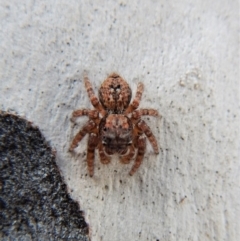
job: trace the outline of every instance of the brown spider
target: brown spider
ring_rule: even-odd
[[[140,166],[142,162],[146,147],[146,135],[157,155],[159,153],[158,146],[156,139],[149,127],[141,117],[142,115],[158,116],[158,112],[153,109],[137,109],[139,105],[143,91],[143,83],[138,83],[136,95],[131,104],[130,103],[132,94],[128,83],[121,77],[117,74],[113,73],[103,82],[99,90],[99,95],[100,103],[94,92],[92,86],[87,76],[84,77],[85,86],[91,102],[95,109],[94,110],[86,109],[82,109],[74,111],[72,117],[75,118],[85,115],[89,117],[89,120],[74,138],[70,146],[70,151],[73,151],[86,134],[89,134],[87,150],[87,164],[89,173],[92,178],[94,171],[94,153],[96,148],[98,149],[101,163],[106,164],[110,163],[110,155],[116,153],[120,155],[120,161],[125,164],[128,164],[135,155],[135,151],[137,148],[137,152],[134,164],[129,174],[133,175]]]

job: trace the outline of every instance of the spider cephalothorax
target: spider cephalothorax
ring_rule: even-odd
[[[102,84],[99,90],[99,98],[102,105],[104,109],[110,112],[118,114],[122,113],[128,106],[131,100],[132,93],[130,88],[127,82],[118,75],[114,73],[114,74],[110,75]]]
[[[157,116],[158,112],[153,109],[137,109],[140,102],[143,90],[143,83],[138,83],[137,92],[134,99],[130,105],[132,93],[128,83],[121,77],[117,74],[113,73],[103,82],[99,90],[99,96],[100,102],[95,95],[91,84],[86,76],[84,78],[86,88],[91,102],[95,109],[94,110],[84,109],[77,110],[73,112],[73,117],[77,117],[85,115],[89,116],[89,120],[86,124],[78,133],[73,140],[70,147],[70,152],[74,149],[86,134],[89,134],[87,154],[87,159],[88,169],[90,176],[93,176],[94,168],[94,155],[95,149],[99,149],[100,161],[105,164],[110,163],[110,156],[116,153],[120,156],[120,161],[125,164],[129,163],[137,151],[134,164],[129,174],[133,175],[142,162],[146,147],[146,135],[157,155],[159,153],[156,139],[147,124],[140,117],[144,115]]]

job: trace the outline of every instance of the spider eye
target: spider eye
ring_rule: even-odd
[[[106,131],[108,129],[105,127],[104,126],[103,131]]]
[[[120,89],[120,85],[117,85],[117,89]]]

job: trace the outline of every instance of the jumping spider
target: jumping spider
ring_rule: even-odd
[[[113,73],[103,82],[99,90],[99,101],[94,92],[92,86],[87,76],[84,77],[85,86],[89,97],[92,104],[95,109],[94,110],[86,109],[75,110],[72,115],[73,118],[79,117],[84,115],[89,117],[88,121],[74,138],[70,146],[70,151],[73,151],[86,134],[89,134],[87,149],[87,163],[89,174],[92,178],[94,171],[94,153],[96,148],[98,149],[101,163],[106,164],[110,163],[110,155],[117,153],[120,157],[120,161],[125,164],[128,164],[134,156],[137,149],[137,152],[134,164],[129,174],[133,175],[140,166],[142,162],[146,147],[146,135],[157,155],[159,152],[157,141],[149,127],[141,117],[142,115],[158,116],[157,110],[151,109],[137,109],[141,99],[143,91],[143,83],[138,83],[137,90],[135,97],[131,103],[132,92],[127,82],[122,77],[115,73]]]

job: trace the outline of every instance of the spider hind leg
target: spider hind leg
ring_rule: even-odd
[[[88,141],[87,152],[87,162],[88,170],[90,177],[92,177],[94,173],[94,162],[95,150],[98,144],[98,136],[94,133],[90,133]]]
[[[133,166],[132,167],[131,172],[130,170],[129,175],[133,176],[132,175],[134,174],[141,164],[143,159],[146,148],[146,140],[145,135],[144,137],[143,135],[139,137],[137,141],[138,146],[138,150],[136,158]]]
[[[144,133],[147,137],[153,148],[155,153],[158,154],[159,152],[158,144],[157,141],[150,128],[146,123],[144,120],[140,120],[137,125]]]
[[[83,139],[84,136],[88,133],[94,128],[95,128],[96,124],[95,125],[94,121],[90,120],[91,121],[88,121],[86,125],[80,130],[74,138],[70,146],[69,151],[73,151],[77,146],[79,142]]]

